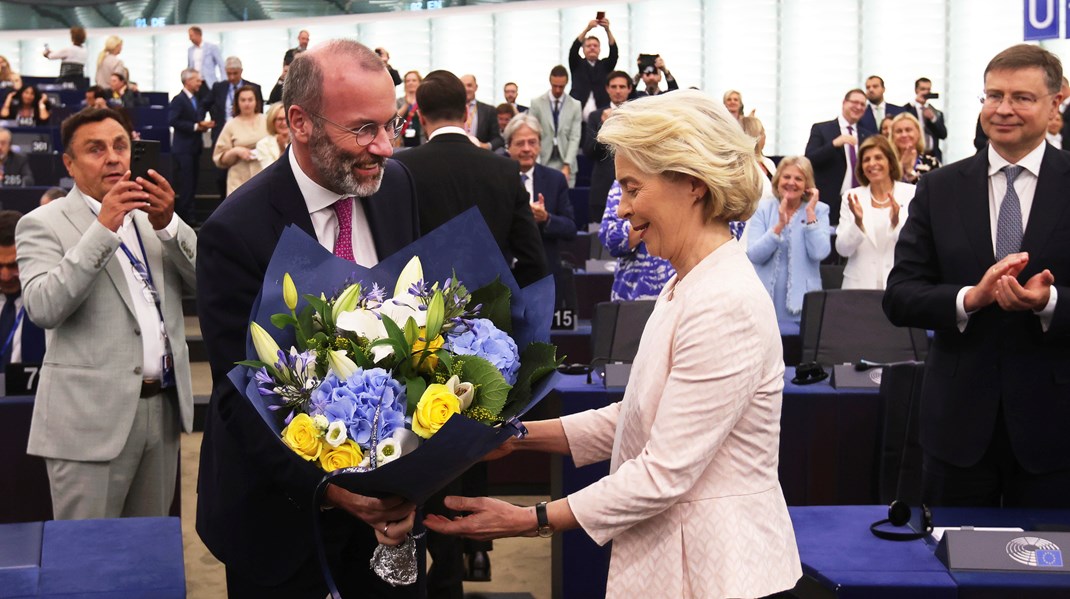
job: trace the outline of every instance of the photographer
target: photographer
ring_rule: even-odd
[[[609,98],[605,90],[607,75],[615,69],[618,58],[618,50],[616,41],[610,29],[610,23],[603,12],[598,12],[595,19],[590,21],[573,42],[568,54],[572,85],[569,94],[580,103],[582,108],[582,118],[586,118],[592,111],[609,105]],[[609,46],[609,55],[605,58],[599,59],[601,44],[599,38],[587,35],[591,30],[599,26],[603,28],[606,34]],[[582,46],[583,55],[578,54]]]
[[[639,71],[635,77],[635,88],[631,99],[646,96],[652,96],[679,89],[677,82],[666,67],[663,58],[659,55],[640,54],[637,60]],[[659,87],[663,73],[668,88],[662,92]]]
[[[916,98],[905,106],[906,110],[915,116],[923,126],[924,132],[925,151],[942,161],[942,156],[939,146],[939,141],[947,138],[947,129],[944,123],[944,114],[930,105],[929,100],[939,98],[939,93],[932,93],[932,83],[930,79],[923,77],[916,80],[915,85]]]

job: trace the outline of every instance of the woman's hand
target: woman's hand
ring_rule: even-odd
[[[240,160],[248,161],[252,159],[252,152],[249,148],[242,146],[236,146],[230,150],[231,156]]]
[[[918,154],[916,148],[912,147],[907,151],[905,151],[900,155],[901,168],[904,179],[909,180],[915,178],[915,166]]]
[[[793,211],[788,208],[786,200],[781,200],[778,210],[778,220],[773,229],[774,234],[779,236],[790,221]]]
[[[457,535],[479,540],[490,540],[506,537],[523,536],[532,537],[537,535],[537,521],[533,508],[519,507],[497,499],[482,497],[471,498],[467,497],[449,496],[444,499],[444,505],[449,509],[462,512],[471,512],[466,516],[457,516],[451,520],[443,516],[435,514],[427,515],[423,524],[429,529],[442,534]]]
[[[854,217],[854,221],[856,225],[860,230],[864,231],[863,214],[863,210],[856,194],[847,194],[848,205],[851,213]]]
[[[806,206],[806,215],[807,223],[811,223],[816,221],[816,206],[819,200],[819,190],[815,187],[807,189],[807,196],[808,200]]]
[[[892,192],[888,192],[887,197],[890,203],[890,216],[891,226],[893,230],[899,226],[900,206],[895,199]]]

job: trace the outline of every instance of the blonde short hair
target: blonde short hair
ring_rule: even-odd
[[[756,140],[744,133],[738,122],[721,103],[696,90],[679,90],[669,94],[644,97],[629,102],[614,110],[612,116],[604,122],[597,140],[608,146],[613,154],[623,156],[643,172],[672,178],[682,175],[691,176],[707,185],[708,192],[703,200],[706,221],[746,220],[753,214],[762,191],[762,176],[754,152]]]
[[[891,129],[892,137],[894,141],[894,132],[896,124],[905,121],[913,125],[918,134],[916,144],[916,149],[919,155],[924,153],[925,149],[925,139],[923,130],[917,118],[908,112],[901,112],[892,119]]]
[[[277,135],[278,131],[275,125],[275,119],[281,110],[285,116],[284,106],[282,102],[276,102],[270,106],[266,114],[266,128],[269,135]]]
[[[813,168],[809,159],[804,156],[789,156],[783,158],[778,165],[772,180],[773,195],[778,199],[781,199],[779,188],[779,182],[785,170],[790,167],[798,168],[803,174],[804,178],[804,185],[807,190],[816,186]]]

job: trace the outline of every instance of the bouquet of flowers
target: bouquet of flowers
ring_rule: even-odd
[[[477,209],[472,209],[369,270],[334,256],[294,226],[281,236],[252,315],[247,357],[229,376],[280,439],[280,448],[325,474],[317,494],[328,481],[360,494],[372,496],[399,495],[419,505],[508,438],[524,431],[518,419],[552,388],[560,361],[548,339],[554,290],[551,277],[520,290]],[[373,562],[373,567],[389,581],[390,568]],[[415,580],[414,562],[400,579]]]

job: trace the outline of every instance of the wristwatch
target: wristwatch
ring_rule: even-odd
[[[535,509],[537,520],[537,533],[539,537],[546,538],[550,538],[554,534],[554,530],[550,524],[549,524],[546,507],[548,503],[544,501],[536,504]]]

